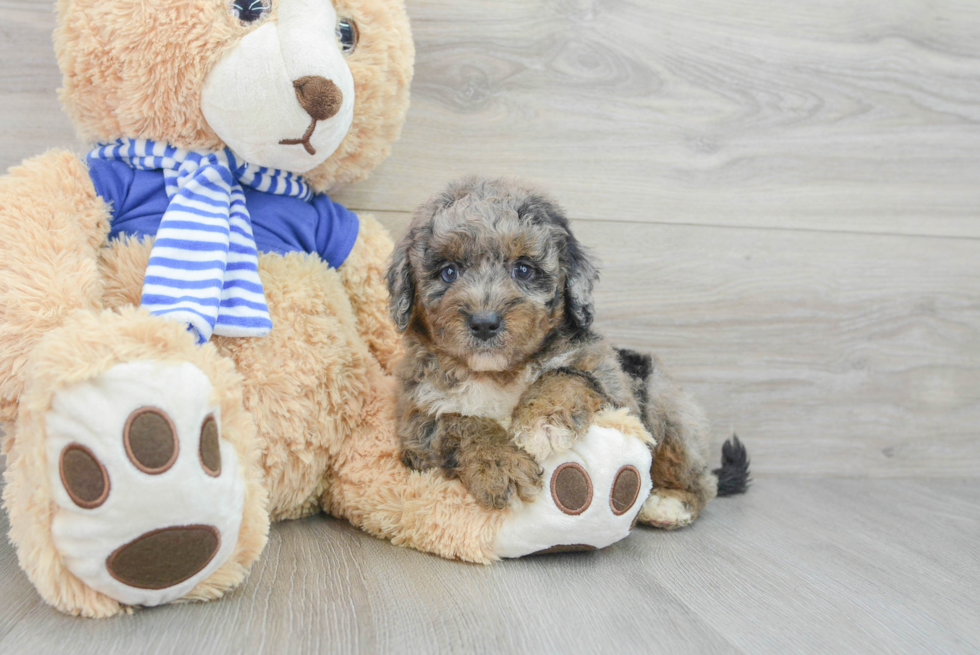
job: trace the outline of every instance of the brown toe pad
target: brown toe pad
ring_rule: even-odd
[[[215,477],[219,476],[221,471],[221,461],[219,437],[219,431],[217,422],[213,415],[209,415],[205,420],[202,426],[200,438],[199,453],[201,463],[203,468],[208,475]]]
[[[151,475],[156,475],[164,472],[170,468],[176,460],[179,450],[175,429],[168,415],[161,410],[149,406],[135,410],[129,417],[125,425],[123,436],[126,453],[130,460],[139,470]]]
[[[615,477],[610,496],[610,505],[613,513],[618,516],[627,512],[635,503],[639,494],[641,483],[640,473],[635,467],[629,465],[621,467]]]
[[[72,443],[65,447],[61,454],[59,466],[62,483],[69,496],[76,505],[85,509],[93,509],[103,504],[108,496],[110,488],[108,473],[103,465],[89,449],[77,443]]]
[[[220,535],[214,527],[206,525],[193,525],[164,528],[146,533],[115,550],[106,560],[106,568],[114,578],[129,586],[144,589],[164,589],[184,581],[201,571],[216,554],[220,546]]]
[[[593,487],[591,479],[585,469],[579,464],[572,462],[567,462],[557,467],[551,479],[551,493],[557,507],[567,515],[578,515],[585,511],[591,504],[593,493]]]

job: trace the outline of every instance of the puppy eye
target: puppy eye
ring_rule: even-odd
[[[440,276],[443,281],[447,283],[451,283],[457,280],[459,276],[459,272],[458,268],[454,265],[447,265],[441,269]]]
[[[271,8],[271,0],[232,0],[230,7],[230,11],[237,19],[246,24],[255,22],[266,16],[269,12]]]
[[[532,279],[537,271],[531,266],[523,262],[519,262],[514,265],[512,272],[512,276],[516,279],[523,281],[527,281]]]
[[[357,44],[359,34],[355,22],[349,18],[340,18],[337,23],[336,34],[343,54],[348,55],[353,52]]]

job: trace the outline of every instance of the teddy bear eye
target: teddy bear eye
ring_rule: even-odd
[[[270,0],[232,0],[230,10],[234,16],[244,23],[252,23],[259,20],[269,13],[271,6]]]
[[[355,22],[349,18],[340,18],[337,23],[336,34],[341,47],[342,52],[346,55],[351,53],[355,49],[358,39],[358,31]]]

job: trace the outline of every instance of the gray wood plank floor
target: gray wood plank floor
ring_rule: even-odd
[[[0,653],[55,652],[108,655],[112,653],[514,652],[825,653],[968,653],[980,650],[980,555],[980,487],[975,480],[875,480],[766,478],[758,480],[749,495],[715,501],[691,528],[675,532],[639,529],[623,542],[597,553],[533,557],[484,567],[446,561],[371,538],[339,521],[319,516],[274,526],[269,546],[245,585],[217,603],[164,607],[103,621],[87,621],[63,616],[42,603],[18,568],[10,544],[0,545]]]
[[[758,481],[747,496],[716,501],[694,527],[673,533],[642,529],[599,554],[538,557],[483,567],[447,562],[370,538],[339,521],[321,516],[274,526],[270,543],[247,583],[219,603],[163,607],[99,623],[62,616],[42,603],[19,568],[9,543],[0,544],[0,653],[355,652],[787,652],[980,653],[980,40],[980,3],[961,0],[832,0],[776,3],[766,0],[493,0],[474,2],[408,0],[418,52],[413,102],[401,141],[373,177],[335,196],[351,208],[376,213],[397,235],[418,201],[463,172],[518,175],[543,184],[566,206],[579,236],[606,264],[597,294],[599,327],[620,344],[656,351],[710,412],[716,444],[735,429],[749,444]],[[56,99],[60,78],[50,43],[52,0],[0,0],[0,170],[57,145],[84,151]]]

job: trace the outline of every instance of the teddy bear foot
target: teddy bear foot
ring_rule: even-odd
[[[182,597],[221,566],[231,555],[239,538],[246,490],[235,448],[221,436],[220,408],[212,402],[212,384],[206,374],[190,363],[170,364],[141,361],[115,365],[94,379],[56,392],[45,420],[48,475],[57,509],[52,521],[52,539],[68,570],[91,588],[123,604],[154,606]]]
[[[544,490],[534,501],[511,509],[497,534],[494,550],[498,557],[510,558],[542,553],[592,550],[606,547],[628,536],[635,524],[635,520],[652,487],[650,472],[652,455],[649,446],[640,439],[614,428],[593,425],[585,437],[570,449],[550,457],[541,463],[544,470]]]

